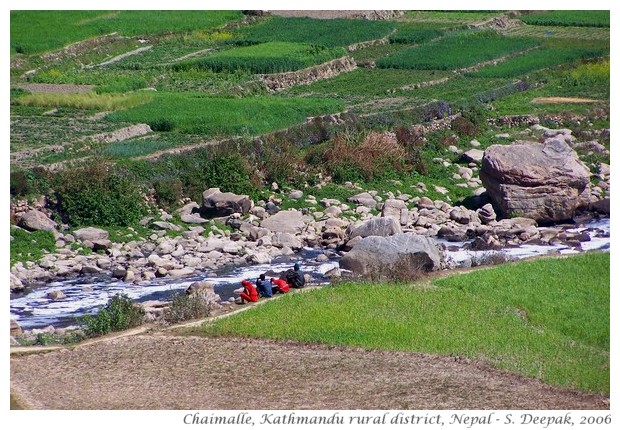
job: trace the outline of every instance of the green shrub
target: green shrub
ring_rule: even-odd
[[[155,198],[158,206],[167,209],[176,207],[183,196],[183,185],[181,181],[177,179],[172,179],[170,180],[161,180],[154,182],[153,186],[155,190]]]
[[[488,129],[486,110],[479,104],[472,104],[463,110],[461,116],[454,119],[451,124],[451,129],[457,133],[460,137],[474,137],[479,135]]]
[[[146,213],[146,208],[143,197],[134,181],[106,162],[101,160],[94,160],[85,166],[64,170],[58,173],[54,180],[54,185],[60,213],[72,226],[87,225],[112,226],[125,226],[133,224],[140,220]]]
[[[48,173],[43,169],[36,167],[33,169],[28,169],[24,170],[17,168],[10,171],[10,191],[11,197],[26,197],[35,194],[45,193],[48,188]]]
[[[169,306],[164,313],[164,319],[166,322],[171,324],[194,319],[204,318],[210,315],[212,309],[199,294],[188,294],[184,291],[182,291],[173,296]]]
[[[125,294],[117,294],[109,300],[107,305],[94,315],[88,315],[78,318],[78,323],[85,326],[85,333],[89,336],[97,336],[104,335],[110,332],[125,330],[142,324],[144,313],[143,309],[134,305],[133,301]]]

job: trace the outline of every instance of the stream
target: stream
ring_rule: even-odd
[[[336,252],[328,261],[317,262],[316,257],[325,251],[320,249],[306,248],[292,258],[275,259],[271,264],[224,267],[216,271],[199,272],[193,276],[175,279],[166,278],[154,279],[143,284],[136,285],[106,276],[82,276],[60,281],[52,282],[21,295],[12,295],[10,302],[10,318],[16,320],[23,329],[43,328],[52,325],[57,328],[76,325],[76,317],[94,313],[103,306],[116,294],[124,294],[138,302],[153,300],[168,300],[176,293],[184,290],[192,283],[198,281],[212,282],[215,286],[215,293],[219,294],[223,301],[235,296],[234,290],[239,288],[241,280],[248,279],[253,281],[262,273],[281,273],[292,267],[295,262],[301,262],[303,272],[311,275],[314,283],[322,284],[330,282],[324,273],[339,266]],[[507,248],[497,251],[472,251],[464,249],[467,242],[450,242],[437,240],[446,246],[446,259],[458,267],[470,265],[472,260],[480,260],[489,255],[500,252],[508,259],[518,259],[551,253],[572,254],[593,250],[610,250],[610,218],[591,221],[579,227],[565,227],[566,232],[587,232],[591,240],[581,243],[581,251],[564,244],[550,245],[539,245],[525,244],[518,247]],[[55,301],[48,298],[47,294],[53,291],[61,291],[67,296],[63,299]]]

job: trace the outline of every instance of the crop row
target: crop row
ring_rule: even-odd
[[[524,22],[531,25],[546,25],[569,26],[598,27],[610,27],[610,10],[557,10],[548,12],[523,16],[519,18]]]
[[[529,25],[525,26],[514,27],[505,32],[506,36],[523,37],[531,37],[548,39],[599,40],[610,40],[610,29],[602,27],[569,27],[553,26]]]
[[[535,46],[538,43],[530,39],[520,38],[507,38],[490,31],[475,31],[455,34],[438,41],[398,52],[390,56],[381,59],[376,62],[377,67],[385,68],[428,70],[452,70],[473,65]]]
[[[217,72],[225,71],[232,72],[239,70],[244,70],[254,73],[274,73],[298,70],[317,64],[325,62],[345,54],[345,50],[341,48],[326,48],[322,46],[284,42],[268,42],[255,45],[239,47],[219,52],[210,56],[194,60],[189,60],[175,65],[175,70],[182,70],[190,68],[208,69]]]
[[[533,71],[547,68],[579,60],[600,57],[606,53],[602,50],[561,49],[551,48],[532,51],[526,54],[511,58],[506,61],[495,66],[490,66],[468,74],[470,76],[483,78],[488,77],[500,78],[507,77],[516,77]]]
[[[394,27],[394,23],[387,21],[372,21],[357,19],[325,19],[273,17],[240,31],[238,37],[239,39],[256,43],[276,41],[312,44],[330,47],[342,47],[359,42],[377,39],[387,36]]]
[[[442,29],[426,28],[422,28],[421,26],[413,24],[399,26],[397,32],[389,37],[390,43],[417,44],[425,42],[443,35],[445,33]]]
[[[384,96],[401,87],[414,85],[443,78],[449,76],[449,72],[418,70],[378,69],[359,68],[352,72],[343,74],[333,78],[319,81],[309,85],[293,87],[287,92],[291,94],[319,94],[332,97],[365,96]]]

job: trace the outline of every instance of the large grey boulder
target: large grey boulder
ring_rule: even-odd
[[[571,219],[575,214],[577,209],[589,203],[590,189],[590,171],[579,159],[576,153],[567,144],[557,140],[542,143],[518,141],[511,145],[493,145],[486,149],[480,173],[480,177],[492,201],[502,216],[509,217],[520,216],[534,219],[543,223],[556,222]]]
[[[307,221],[311,221],[311,218],[303,215],[301,212],[294,210],[288,211],[281,211],[261,221],[260,227],[267,229],[272,232],[278,233],[288,233],[293,234],[300,233],[305,226]]]
[[[246,195],[239,195],[228,192],[221,192],[219,188],[211,188],[203,192],[203,204],[200,210],[201,216],[209,218],[227,216],[236,213],[246,214],[251,210],[255,203]]]
[[[89,240],[90,241],[106,240],[109,239],[109,233],[105,230],[93,227],[88,227],[80,229],[73,231],[73,236],[77,239],[81,241]]]
[[[350,233],[350,238],[354,238],[360,236],[363,238],[371,236],[382,236],[380,237],[390,236],[402,232],[400,225],[400,222],[391,217],[385,217],[383,218],[374,218],[367,221],[353,229]]]
[[[340,268],[352,271],[355,275],[368,276],[378,279],[392,277],[400,272],[413,274],[441,269],[441,256],[440,251],[436,243],[432,238],[411,233],[400,233],[387,237],[372,236],[361,239],[340,261]]]
[[[42,230],[51,232],[55,230],[57,224],[52,220],[44,213],[38,210],[32,210],[25,212],[18,224],[19,226],[24,228],[30,231],[35,231]]]

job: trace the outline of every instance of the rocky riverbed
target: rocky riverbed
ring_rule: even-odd
[[[567,253],[609,248],[609,199],[604,197],[609,189],[610,174],[609,165],[602,165],[594,174],[582,163],[573,148],[578,145],[568,129],[554,130],[539,127],[540,142],[517,142],[511,145],[494,145],[483,152],[475,149],[462,153],[462,160],[468,167],[461,166],[453,179],[475,189],[467,207],[425,197],[426,184],[418,184],[416,190],[384,193],[349,184],[350,196],[343,201],[329,198],[318,200],[300,190],[282,192],[273,184],[274,195],[266,201],[253,202],[248,196],[223,192],[215,187],[204,191],[202,203],[190,202],[172,214],[162,211],[141,221],[145,234],[130,228],[123,241],[112,242],[107,231],[92,227],[65,231],[48,217],[44,203],[34,207],[12,207],[12,215],[25,230],[50,230],[56,238],[56,252],[44,255],[39,262],[16,263],[11,270],[11,317],[24,327],[35,328],[70,320],[73,316],[92,311],[118,291],[140,300],[163,299],[166,292],[185,288],[193,282],[208,280],[216,285],[215,291],[226,304],[241,279],[253,278],[270,268],[276,274],[301,259],[312,281],[319,282],[345,274],[388,278],[398,271],[439,270],[482,264],[491,257],[514,258],[551,252]],[[301,209],[281,210],[283,200],[296,202]],[[595,177],[599,184],[591,186],[590,177]]]

